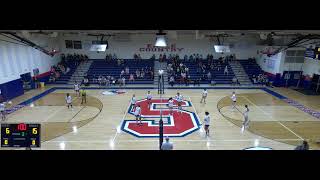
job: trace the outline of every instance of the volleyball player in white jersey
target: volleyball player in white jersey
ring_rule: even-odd
[[[138,105],[135,107],[135,111],[134,114],[136,117],[136,121],[137,125],[141,125],[142,124],[141,119],[141,109],[140,105]],[[139,120],[139,124],[138,122]]]
[[[206,138],[207,137],[209,136],[209,132],[210,120],[209,112],[206,111],[205,114],[204,121],[204,125],[206,126],[204,126],[206,134]]]
[[[206,99],[208,94],[207,89],[204,89],[202,93],[202,98],[200,102],[201,104],[204,100],[205,105],[206,103]]]
[[[136,98],[134,93],[131,99],[131,104],[134,108],[135,107],[137,99],[136,101]]]
[[[80,86],[75,80],[74,89],[76,93],[76,96],[77,94],[80,98]]]
[[[72,98],[68,92],[65,98],[67,104],[68,110],[70,106],[72,109]]]
[[[170,97],[168,101],[169,111],[170,109],[170,115],[174,114],[173,113],[173,111],[174,101],[172,97]]]
[[[182,110],[182,106],[183,96],[178,92],[176,96],[175,95],[175,99],[176,99],[178,104],[178,108],[180,111],[180,113],[182,113],[181,110]]]
[[[5,106],[6,108],[6,103],[5,102],[1,102],[0,105],[0,112],[2,121],[5,121],[6,117]]]
[[[232,103],[232,109],[236,108],[235,107],[237,98],[235,92],[233,92],[231,97]]]
[[[148,91],[147,96],[148,109],[149,108],[150,108],[152,97],[152,96],[150,92],[151,91]]]
[[[245,105],[245,111],[243,112],[244,120],[242,128],[242,131],[246,130],[249,126],[249,121],[248,116],[249,110],[248,105]]]

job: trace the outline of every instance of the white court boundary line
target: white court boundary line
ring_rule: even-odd
[[[216,140],[212,139],[188,140],[184,140],[174,139],[171,141],[176,142],[209,142],[207,141],[214,142],[251,142],[255,140],[256,139],[223,139],[219,140],[215,139]],[[85,141],[84,140],[74,141],[76,140],[68,141],[63,140],[59,141],[48,141],[44,143],[57,143],[61,142],[70,143],[107,143],[110,141],[104,140]],[[136,140],[119,140],[116,142],[159,142],[158,138],[153,140],[149,139],[141,140],[143,139],[138,139]],[[302,141],[299,139],[273,139],[275,140],[267,139],[261,139],[258,141],[271,142],[276,142],[273,140],[280,141]],[[283,142],[279,142],[277,143],[281,143]]]
[[[130,99],[125,112],[124,113],[124,114],[121,121],[120,120],[120,124],[116,127],[116,132],[111,141],[113,143],[114,143],[118,134],[119,134],[118,129],[118,127],[121,128],[121,124],[122,125],[125,118],[131,105],[131,99]],[[121,130],[122,129],[119,130],[120,132]]]
[[[203,126],[202,123],[202,122],[199,116],[198,117],[198,113],[194,106],[192,101],[189,95],[188,97],[189,99],[193,108],[196,115],[198,119],[200,124],[199,125],[199,129],[200,135],[203,135],[204,130],[205,131]]]
[[[271,115],[263,110],[263,109],[259,107],[247,98],[248,97],[242,96],[244,98],[250,103],[266,115],[270,117],[274,120],[276,119]],[[296,136],[301,140],[305,140],[304,139],[289,128],[283,124],[279,121],[277,121],[278,123],[290,132]]]

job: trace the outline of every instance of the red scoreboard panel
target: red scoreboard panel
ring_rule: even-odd
[[[40,136],[41,124],[27,124],[22,123],[18,124],[1,124],[1,147],[18,147],[16,148],[23,147],[32,147],[37,148],[35,147],[40,147],[41,141]]]

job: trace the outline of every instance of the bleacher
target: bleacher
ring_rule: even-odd
[[[77,67],[75,64],[76,63],[72,60],[70,60],[66,61],[66,63],[68,68],[69,66],[70,70],[68,73],[64,74],[60,71],[58,70],[60,74],[60,77],[58,79],[57,78],[55,82],[52,83],[55,84],[67,84],[71,77],[75,71]]]
[[[252,76],[255,75],[256,77],[260,74],[263,74],[264,72],[261,68],[256,62],[255,60],[239,60],[240,63],[243,67],[245,71],[249,77],[253,84]]]
[[[216,84],[230,84],[232,83],[232,79],[234,76],[234,74],[229,64],[227,63],[223,63],[219,65],[216,65],[220,67],[220,69],[219,71],[215,70],[210,70],[211,76],[212,76],[212,80],[214,80]],[[185,66],[189,68],[189,72],[190,78],[189,80],[194,81],[202,77],[203,76],[203,72],[197,73],[197,63],[183,60],[182,62]],[[200,84],[209,84],[211,80],[202,80],[201,79]],[[224,71],[226,64],[228,68],[228,75],[224,75]],[[202,62],[203,64],[207,64],[208,62],[207,60],[203,60]],[[179,73],[178,78],[181,78],[181,76]],[[208,69],[205,74],[205,76],[208,72]],[[216,60],[214,61],[219,61],[217,60]]]
[[[121,71],[125,69],[125,67],[129,67],[129,74],[125,74],[124,76],[126,79],[126,84],[153,84],[153,78],[149,74],[145,74],[145,76],[143,79],[139,78],[136,78],[136,71],[137,69],[141,70],[141,69],[146,67],[150,67],[154,68],[154,61],[150,60],[142,60],[138,61],[130,59],[125,59],[123,65],[118,66],[117,61],[108,61],[100,59],[98,60],[93,60],[93,62],[90,68],[87,73],[88,78],[90,83],[94,83],[93,81],[94,75],[96,79],[97,77],[101,75],[105,77],[108,76],[113,76],[117,80],[120,76]],[[134,75],[135,79],[133,82],[130,82],[129,79],[131,73]]]

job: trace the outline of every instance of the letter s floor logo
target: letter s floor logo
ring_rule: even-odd
[[[140,105],[141,109],[142,125],[137,125],[134,114],[135,107],[131,105],[128,111],[128,113],[133,116],[133,120],[124,120],[121,126],[121,130],[139,138],[155,137],[159,137],[159,126],[158,122],[160,119],[160,107],[162,110],[162,117],[164,122],[164,126],[163,130],[164,132],[164,136],[175,137],[183,137],[196,131],[200,129],[200,123],[198,118],[195,112],[191,112],[186,110],[178,110],[176,100],[174,103],[173,113],[171,115],[169,109],[167,100],[156,99],[151,100],[150,109],[148,106],[147,99],[142,99],[144,100],[137,101],[136,105]],[[182,107],[192,107],[191,102],[187,101],[183,101]],[[158,106],[166,106],[164,108]]]

